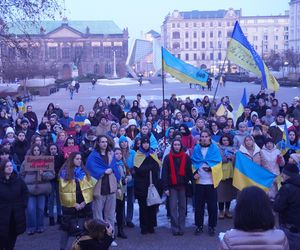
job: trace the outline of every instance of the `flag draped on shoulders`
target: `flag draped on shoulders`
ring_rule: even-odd
[[[205,157],[203,157],[200,144],[197,144],[194,149],[191,159],[192,160],[192,164],[193,172],[195,172],[205,164],[206,164],[211,168],[212,172],[213,183],[215,188],[217,187],[222,179],[223,175],[222,168],[222,159],[219,148],[218,148],[216,144],[212,143],[211,143],[208,149]]]
[[[169,51],[162,47],[162,58],[164,69],[167,72],[177,79],[181,82],[185,83],[189,83],[198,84],[205,87],[207,86],[208,74],[208,73],[189,64],[172,55]]]
[[[244,109],[247,105],[248,101],[247,100],[246,88],[244,88],[243,95],[241,99],[239,107],[237,111],[236,118],[238,118],[243,114],[244,110]]]
[[[103,177],[103,176],[108,168],[111,168],[118,182],[121,178],[120,173],[114,157],[112,157],[112,159],[110,163],[108,165],[102,158],[97,150],[93,150],[90,154],[87,159],[86,166],[92,177],[93,177],[98,180]]]
[[[235,165],[233,179],[233,184],[237,189],[241,190],[246,187],[251,186],[256,186],[262,189],[267,192],[276,178],[276,175],[254,162],[247,157],[242,153],[237,151],[236,156]]]
[[[142,165],[143,161],[147,158],[145,157],[151,156],[159,165],[160,166],[162,165],[160,160],[158,158],[156,154],[153,153],[155,152],[151,150],[146,153],[141,151],[143,150],[141,149],[139,149],[136,153],[134,157],[134,167],[140,168],[139,167]]]
[[[247,70],[252,72],[258,76],[262,78],[262,86],[267,89],[274,91],[276,91],[279,89],[279,85],[277,81],[273,75],[271,75],[268,68],[252,46],[247,39],[242,30],[237,20],[235,24],[231,39],[227,51],[227,58],[234,63]]]

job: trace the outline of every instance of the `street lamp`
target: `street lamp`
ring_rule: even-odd
[[[283,64],[283,70],[282,68],[283,72],[282,77],[284,80],[284,75],[285,69],[289,64],[286,60]]]

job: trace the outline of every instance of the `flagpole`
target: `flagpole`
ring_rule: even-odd
[[[165,92],[165,83],[164,68],[164,64],[163,51],[163,47],[161,47],[162,63],[162,70],[161,74],[162,84],[162,105],[163,111],[164,113],[164,108]],[[166,127],[165,123],[166,123],[165,115],[163,115],[163,132],[165,136],[166,130],[165,132]],[[166,142],[166,137],[164,136],[165,140],[164,138],[164,145]]]
[[[216,88],[214,94],[212,102],[209,110],[208,116],[209,118],[211,113],[212,107],[213,105],[215,100],[219,85],[221,77],[224,71],[225,65],[225,63],[227,59],[227,57],[224,58],[226,59],[224,59],[220,74],[218,80]]]

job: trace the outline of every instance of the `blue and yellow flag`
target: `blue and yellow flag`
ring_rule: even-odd
[[[185,83],[189,83],[198,84],[205,87],[207,86],[208,74],[208,73],[189,64],[188,64],[172,55],[169,51],[162,47],[162,59],[164,67],[164,70],[181,82]]]
[[[246,187],[251,186],[256,186],[266,191],[267,192],[276,178],[276,175],[254,162],[247,157],[242,153],[237,151],[236,156],[235,167],[234,171],[233,180],[233,184],[237,189],[241,190]]]
[[[246,88],[244,88],[243,96],[242,97],[239,107],[237,111],[236,117],[239,118],[241,116],[244,111],[245,105],[246,107],[248,102],[247,99]]]
[[[234,63],[247,70],[252,72],[258,76],[262,78],[262,84],[263,88],[268,89],[273,91],[277,91],[279,89],[279,85],[277,81],[273,75],[271,75],[267,67],[261,58],[254,49],[249,42],[243,32],[237,20],[235,25],[229,45],[227,51],[227,58]]]
[[[199,168],[203,167],[203,164],[207,165],[211,168],[212,172],[212,176],[214,187],[216,188],[219,184],[223,177],[222,166],[222,158],[220,152],[220,151],[217,145],[213,143],[212,142],[208,148],[206,155],[203,157],[200,146],[198,143],[195,147],[191,158],[192,162],[192,168],[193,172],[197,172]],[[197,185],[199,182],[196,181]]]

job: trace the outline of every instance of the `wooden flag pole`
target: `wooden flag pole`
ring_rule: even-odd
[[[220,71],[219,76],[216,88],[214,94],[212,102],[209,110],[208,117],[210,117],[211,112],[213,104],[214,104],[215,100],[219,85],[221,77],[224,72],[225,67],[225,63],[227,59],[227,58],[226,56],[223,62],[222,68],[221,69],[221,73]]]

